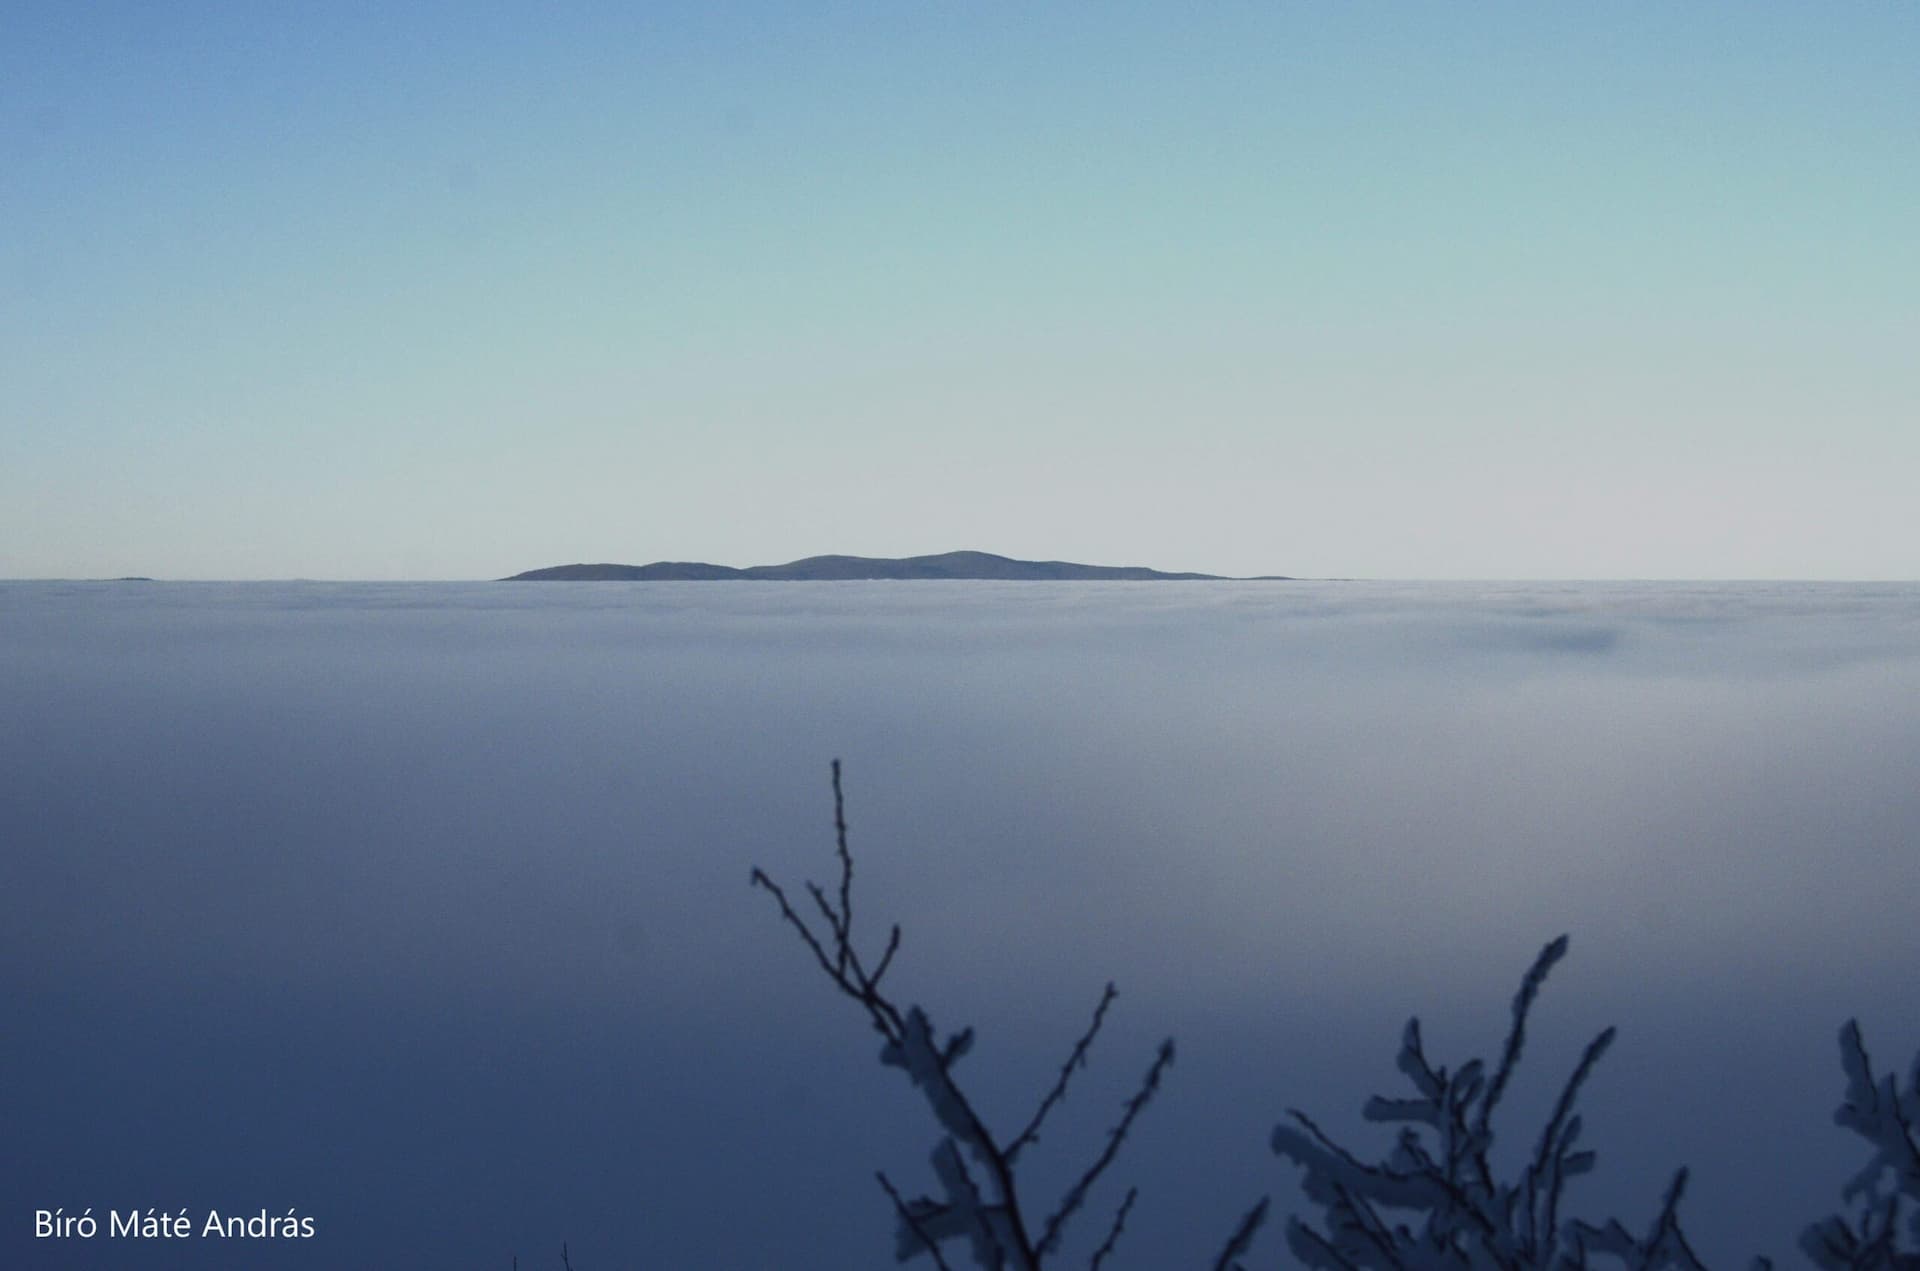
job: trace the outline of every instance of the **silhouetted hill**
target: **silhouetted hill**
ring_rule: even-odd
[[[562,565],[528,571],[511,577],[503,581],[595,581],[616,580],[639,581],[704,581],[742,578],[743,572],[733,568],[697,562],[657,562],[641,566],[606,563]]]
[[[656,562],[648,565],[574,564],[536,569],[515,575],[503,581],[691,581],[978,580],[1087,581],[1219,581],[1221,576],[1198,573],[1164,572],[1142,567],[1095,566],[1059,561],[1024,561],[976,551],[959,551],[906,558],[875,558],[841,555],[814,556],[786,563],[739,569],[699,562]],[[1284,580],[1284,576],[1263,576],[1263,580]]]

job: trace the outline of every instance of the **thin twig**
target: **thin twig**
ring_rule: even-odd
[[[836,757],[831,764],[837,850],[841,865],[839,930],[843,938],[840,952],[843,970],[851,943],[851,889],[853,866],[847,843],[847,827],[845,819],[841,775],[841,761]]]
[[[1525,1036],[1525,1026],[1529,1012],[1552,967],[1566,954],[1569,938],[1563,934],[1544,947],[1526,974],[1512,1006],[1513,1023],[1506,1042],[1501,1061],[1482,1102],[1475,1130],[1480,1135],[1488,1134],[1491,1114],[1498,1103],[1521,1053]]]
[[[750,873],[750,884],[766,889],[775,897],[784,919],[794,928],[829,978],[843,993],[861,1003],[868,1011],[877,1029],[890,1041],[897,1041],[901,1034],[901,1015],[895,1006],[878,993],[876,978],[864,975],[859,958],[836,928],[835,939],[838,958],[830,958],[815,933],[794,910],[782,888],[756,867]],[[817,885],[809,883],[809,888],[825,912],[825,902]]]
[[[1127,1102],[1120,1122],[1114,1127],[1100,1156],[1075,1184],[1061,1203],[1060,1208],[1047,1220],[1041,1239],[1035,1247],[1036,1253],[1042,1256],[1056,1250],[1064,1223],[1082,1204],[1088,1191],[1113,1160],[1137,1116],[1157,1092],[1163,1073],[1173,1060],[1174,1048],[1172,1039],[1162,1042],[1139,1091]]]
[[[783,889],[756,866],[750,873],[750,883],[768,890],[775,897],[785,920],[794,927],[829,976],[844,988],[846,987],[843,977],[828,957],[812,931],[792,908]]]
[[[1214,1271],[1230,1271],[1235,1259],[1247,1252],[1256,1233],[1267,1219],[1270,1202],[1270,1197],[1263,1197],[1243,1217],[1214,1264]]]
[[[1108,982],[1088,1028],[1073,1048],[1068,1058],[1062,1066],[1056,1083],[1046,1096],[1028,1124],[1007,1148],[1006,1155],[1011,1162],[1027,1144],[1036,1140],[1040,1126],[1051,1109],[1063,1099],[1072,1073],[1077,1068],[1085,1066],[1088,1049],[1102,1027],[1107,1010],[1117,996],[1117,991],[1112,982]]]
[[[1130,1187],[1116,1213],[1106,1238],[1093,1255],[1089,1265],[1089,1271],[1099,1271],[1103,1262],[1112,1252],[1124,1228],[1126,1219],[1137,1198],[1138,1192],[1137,1187]]]
[[[876,968],[870,978],[870,984],[877,989],[879,983],[886,973],[901,942],[901,929],[898,924],[892,924],[888,944]]]
[[[1579,1091],[1617,1034],[1613,1027],[1607,1027],[1590,1042],[1571,1076],[1563,1088],[1541,1136],[1533,1166],[1527,1173],[1527,1217],[1530,1241],[1535,1251],[1554,1248],[1557,1242],[1557,1206],[1560,1181],[1557,1157],[1564,1147],[1560,1139]],[[1538,1214],[1538,1184],[1551,1163],[1553,1167],[1553,1180],[1546,1201],[1546,1214]]]

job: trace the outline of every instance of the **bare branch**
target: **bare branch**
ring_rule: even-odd
[[[1046,1222],[1041,1239],[1036,1246],[1036,1253],[1043,1256],[1056,1250],[1065,1221],[1080,1207],[1092,1185],[1112,1162],[1137,1116],[1157,1092],[1163,1073],[1174,1059],[1174,1047],[1171,1038],[1162,1042],[1139,1090],[1126,1104],[1121,1120],[1113,1129],[1100,1156],[1070,1190],[1058,1209]]]
[[[845,987],[840,975],[811,930],[792,908],[783,889],[758,868],[753,867],[750,877],[750,884],[767,890],[775,897],[783,916],[795,929],[831,978]]]
[[[837,851],[841,864],[839,929],[844,939],[840,952],[843,971],[851,940],[851,888],[853,869],[852,860],[847,844],[847,826],[845,821],[841,774],[841,761],[837,757],[830,763],[834,804]]]
[[[1107,1010],[1117,996],[1117,991],[1112,982],[1108,982],[1088,1028],[1075,1045],[1062,1068],[1055,1084],[1045,1097],[1029,1123],[1011,1143],[1005,1152],[1009,1161],[1013,1161],[1028,1143],[1036,1141],[1039,1129],[1050,1110],[1063,1099],[1072,1072],[1077,1068],[1085,1066],[1087,1051],[1102,1026]]]
[[[835,939],[839,958],[836,974],[844,974],[849,950],[848,934],[843,927],[839,915],[832,907],[820,885],[809,881],[806,885]]]
[[[1089,1271],[1098,1271],[1106,1258],[1110,1256],[1124,1228],[1126,1219],[1138,1195],[1137,1188],[1131,1186],[1116,1213],[1106,1238],[1093,1255],[1089,1265]]]
[[[810,880],[805,886],[825,930],[815,928],[795,910],[787,892],[757,868],[749,880],[774,896],[783,918],[796,932],[835,987],[859,1003],[886,1042],[881,1063],[902,1068],[923,1093],[947,1135],[935,1152],[935,1170],[947,1185],[949,1203],[902,1200],[883,1174],[879,1178],[903,1220],[899,1257],[962,1235],[972,1237],[975,1259],[989,1266],[1035,1271],[1045,1254],[1058,1247],[1063,1223],[1084,1204],[1089,1190],[1110,1166],[1137,1116],[1154,1095],[1174,1053],[1171,1041],[1163,1043],[1138,1092],[1127,1103],[1098,1158],[1071,1189],[1047,1225],[1045,1239],[1036,1243],[1029,1231],[1014,1173],[1014,1157],[1037,1138],[1044,1120],[1063,1099],[1075,1069],[1085,1066],[1088,1051],[1117,992],[1109,983],[1093,1017],[1034,1116],[1009,1147],[1003,1147],[954,1078],[954,1066],[972,1042],[972,1029],[962,1027],[941,1044],[923,1008],[899,1006],[879,989],[902,943],[899,925],[891,926],[886,945],[871,973],[852,940],[853,861],[848,845],[841,763],[836,759],[831,767],[835,809],[836,856],[840,866],[838,895]],[[1095,1261],[1112,1253],[1133,1202],[1132,1195],[1121,1207]],[[962,1151],[978,1160],[990,1197],[983,1197]]]
[[[1270,1202],[1270,1197],[1263,1197],[1242,1218],[1226,1245],[1214,1263],[1214,1271],[1231,1271],[1236,1259],[1245,1254],[1251,1246],[1254,1236],[1267,1219]]]
[[[901,942],[901,928],[895,923],[891,928],[888,944],[879,963],[870,978],[870,984],[876,989],[887,971],[895,954],[898,950]]]

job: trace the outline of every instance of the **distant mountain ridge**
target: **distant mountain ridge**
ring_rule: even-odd
[[[844,555],[814,556],[782,564],[736,568],[700,562],[655,562],[647,565],[599,564],[569,564],[526,571],[501,581],[816,581],[901,580],[1120,581],[1229,581],[1222,576],[1188,572],[1165,572],[1143,567],[1096,566],[1059,561],[1024,561],[974,550],[903,558],[874,558]],[[1263,576],[1257,580],[1288,580],[1283,576]]]

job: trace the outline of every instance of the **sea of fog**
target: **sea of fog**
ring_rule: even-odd
[[[1546,986],[1504,1125],[1503,1160],[1530,1149],[1540,1114],[1594,1032],[1621,1030],[1584,1099],[1599,1172],[1573,1187],[1574,1213],[1648,1221],[1675,1166],[1694,1169],[1684,1215],[1710,1264],[1735,1266],[1764,1251],[1794,1266],[1800,1227],[1831,1209],[1866,1149],[1830,1121],[1842,1090],[1836,1029],[1857,1015],[1880,1062],[1908,1062],[1920,1044],[1920,587],[1910,585],[1217,583],[384,584],[0,583],[0,1265],[12,1268],[528,1268],[649,1268],[877,1268],[891,1264],[893,1217],[873,1171],[929,1191],[936,1125],[852,1002],[838,996],[748,872],[836,884],[829,760],[844,759],[856,934],[871,952],[901,923],[894,988],[979,1040],[961,1068],[988,1114],[1010,1132],[1033,1110],[1110,979],[1121,997],[1030,1165],[1043,1201],[1087,1164],[1165,1035],[1179,1046],[1164,1088],[1069,1237],[1069,1264],[1083,1265],[1126,1186],[1141,1188],[1113,1267],[1209,1266],[1240,1212],[1264,1192],[1293,1207],[1301,1174],[1268,1149],[1273,1125],[1295,1106],[1366,1149],[1389,1141],[1358,1114],[1369,1092],[1403,1093],[1393,1060],[1404,1019],[1418,1013],[1439,1061],[1495,1053],[1518,979],[1541,944],[1566,931],[1573,949]],[[223,1242],[198,1235],[207,1212],[311,1216],[313,1238]],[[188,1212],[196,1236],[168,1244],[107,1236],[109,1211]],[[35,1211],[92,1209],[98,1238],[36,1239]],[[1277,1222],[1249,1265],[1288,1265]]]

